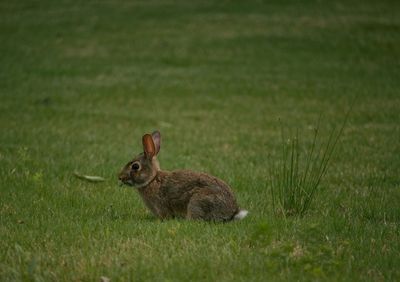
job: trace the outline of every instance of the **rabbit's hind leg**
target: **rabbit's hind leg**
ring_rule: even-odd
[[[227,211],[225,203],[223,202],[217,194],[210,193],[210,194],[201,193],[197,193],[192,196],[188,204],[186,218],[191,220],[195,220],[216,221],[218,222],[230,220],[232,217],[232,212]]]

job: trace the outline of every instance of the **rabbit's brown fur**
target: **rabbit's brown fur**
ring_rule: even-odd
[[[170,172],[160,170],[156,156],[160,148],[160,135],[158,130],[151,135],[146,134],[143,138],[144,153],[139,155],[133,160],[126,165],[119,175],[119,179],[126,184],[137,187],[138,191],[146,205],[152,212],[153,214],[162,219],[177,217],[181,217],[189,219],[198,219],[210,221],[228,221],[236,218],[240,211],[232,191],[226,183],[219,179],[204,173],[200,173],[187,170],[179,170]],[[244,215],[248,212],[244,211]]]

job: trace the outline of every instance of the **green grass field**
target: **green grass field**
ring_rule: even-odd
[[[275,280],[400,281],[400,1],[296,1],[104,1],[1,1],[0,7],[0,281],[98,281],[102,275],[114,281],[267,281]],[[116,175],[122,166],[141,150],[141,135],[158,128],[164,137],[159,159],[163,169],[189,168],[214,174],[232,185],[241,206],[251,212],[243,221],[224,224],[171,220],[162,222],[151,216],[133,188],[118,186]],[[335,126],[340,126],[354,98],[356,101],[327,173],[308,213],[302,218],[277,216],[273,214],[270,190],[269,167],[278,160],[281,144],[280,130],[298,131],[304,144],[311,142],[313,128],[322,113],[321,136],[323,140]],[[95,184],[74,178],[73,171],[106,177],[106,182]]]

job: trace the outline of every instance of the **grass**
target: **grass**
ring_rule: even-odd
[[[224,1],[151,1],[141,2],[115,1],[3,1],[0,5],[0,275],[2,281],[24,280],[93,281],[105,276],[114,281],[138,280],[175,281],[221,281],[310,280],[399,281],[400,163],[400,99],[399,95],[400,31],[399,2],[393,1],[311,1]],[[117,186],[116,173],[140,148],[140,135],[158,128],[164,137],[159,160],[163,169],[187,168],[209,172],[223,179],[232,186],[241,206],[251,212],[245,220],[228,224],[214,224],[176,220],[160,222],[150,215],[134,190]],[[303,218],[274,217],[268,181],[268,167],[280,160],[281,144],[278,119],[284,128],[298,128],[300,132],[307,132],[322,113],[326,121],[321,126],[321,136],[325,136],[344,119],[343,113],[355,95],[358,99],[341,137],[320,190]],[[73,176],[74,171],[87,175],[99,175],[107,180],[100,183],[87,183]],[[304,146],[311,146],[311,138],[303,138]]]
[[[328,169],[329,162],[334,153],[336,145],[342,133],[348,117],[348,112],[342,125],[338,131],[333,129],[326,141],[326,144],[317,144],[321,140],[317,140],[319,131],[320,121],[314,130],[314,134],[311,147],[305,152],[299,143],[299,134],[297,130],[296,136],[286,139],[284,133],[284,129],[281,127],[282,147],[282,152],[281,159],[276,163],[271,165],[270,172],[270,183],[272,206],[273,211],[278,215],[289,216],[303,216],[309,209],[313,200],[321,190],[321,182]]]

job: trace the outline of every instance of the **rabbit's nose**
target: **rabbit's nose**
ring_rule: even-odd
[[[118,177],[119,181],[118,180],[119,184],[118,182],[119,186],[123,186],[124,184],[124,179],[123,175],[119,175]]]

